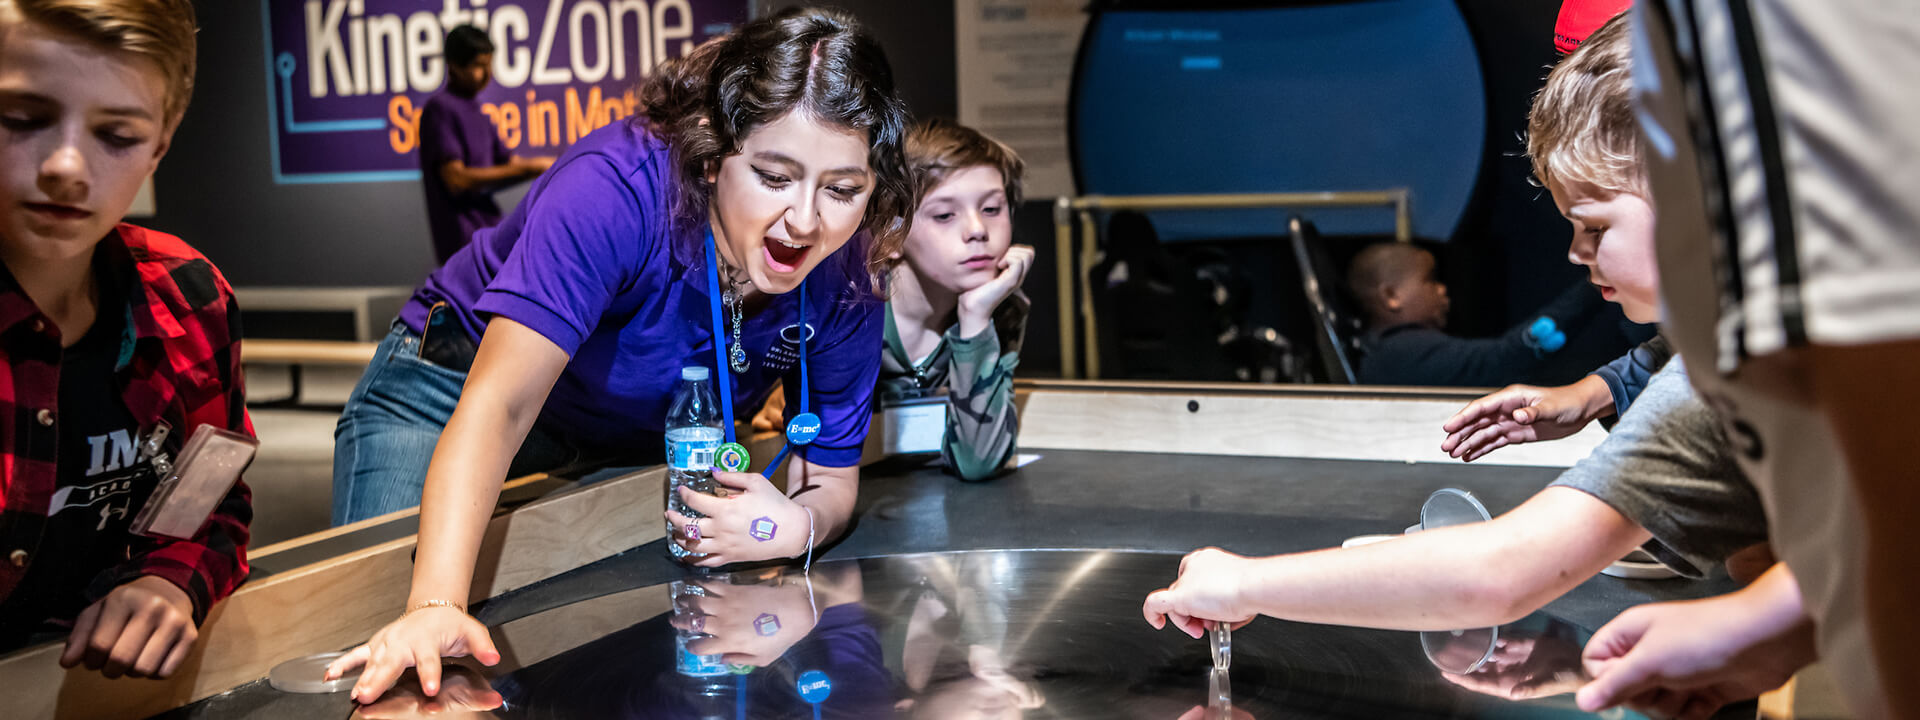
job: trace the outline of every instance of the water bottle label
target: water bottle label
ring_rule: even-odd
[[[682,472],[701,472],[714,468],[714,451],[720,450],[720,431],[712,432],[687,432],[679,438],[670,435],[666,439],[666,465]],[[682,434],[679,429],[673,434]]]
[[[696,655],[687,648],[688,638],[680,636],[677,640],[676,657],[676,671],[682,675],[692,677],[711,677],[730,674],[730,670],[727,663],[725,663],[721,654],[705,655]]]
[[[689,470],[689,472],[699,472],[699,470],[711,470],[714,465],[714,450],[719,445],[709,444],[692,444],[688,441],[687,444],[674,444],[674,457],[667,462],[676,470]]]

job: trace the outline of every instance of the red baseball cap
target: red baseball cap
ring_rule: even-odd
[[[1633,0],[1563,0],[1556,24],[1554,42],[1559,54],[1568,54],[1576,50],[1587,37],[1608,21],[1631,6]]]

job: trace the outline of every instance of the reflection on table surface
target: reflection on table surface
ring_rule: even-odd
[[[1139,615],[1144,594],[1175,577],[1177,555],[1102,551],[984,551],[884,557],[816,564],[810,573],[784,567],[729,574],[689,574],[676,581],[575,603],[494,628],[506,659],[494,669],[469,664],[448,669],[439,698],[424,698],[410,674],[394,691],[354,715],[366,718],[960,718],[1227,718],[1580,717],[1567,693],[1578,686],[1578,651],[1588,632],[1543,614],[1495,630],[1446,636],[1427,650],[1480,660],[1464,674],[1444,674],[1430,661],[1417,634],[1261,620],[1234,632],[1231,671],[1216,674],[1208,642],[1149,627]]]

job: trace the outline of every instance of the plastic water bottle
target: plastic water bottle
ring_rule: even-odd
[[[681,369],[681,381],[670,406],[665,425],[666,456],[668,464],[667,508],[693,519],[705,516],[685,505],[679,498],[678,488],[686,486],[703,493],[718,494],[712,475],[714,456],[724,437],[720,411],[709,383],[710,370],[703,366],[688,366]],[[674,558],[685,558],[690,554],[670,539],[667,547]],[[675,529],[669,525],[667,531],[670,538]]]

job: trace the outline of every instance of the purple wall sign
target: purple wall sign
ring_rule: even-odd
[[[443,41],[449,28],[468,23],[487,31],[494,45],[493,80],[479,97],[507,147],[517,155],[555,155],[592,130],[637,111],[637,86],[662,61],[683,56],[704,40],[746,22],[750,0],[262,0],[272,149],[277,183],[416,181],[419,107],[444,81]]]

